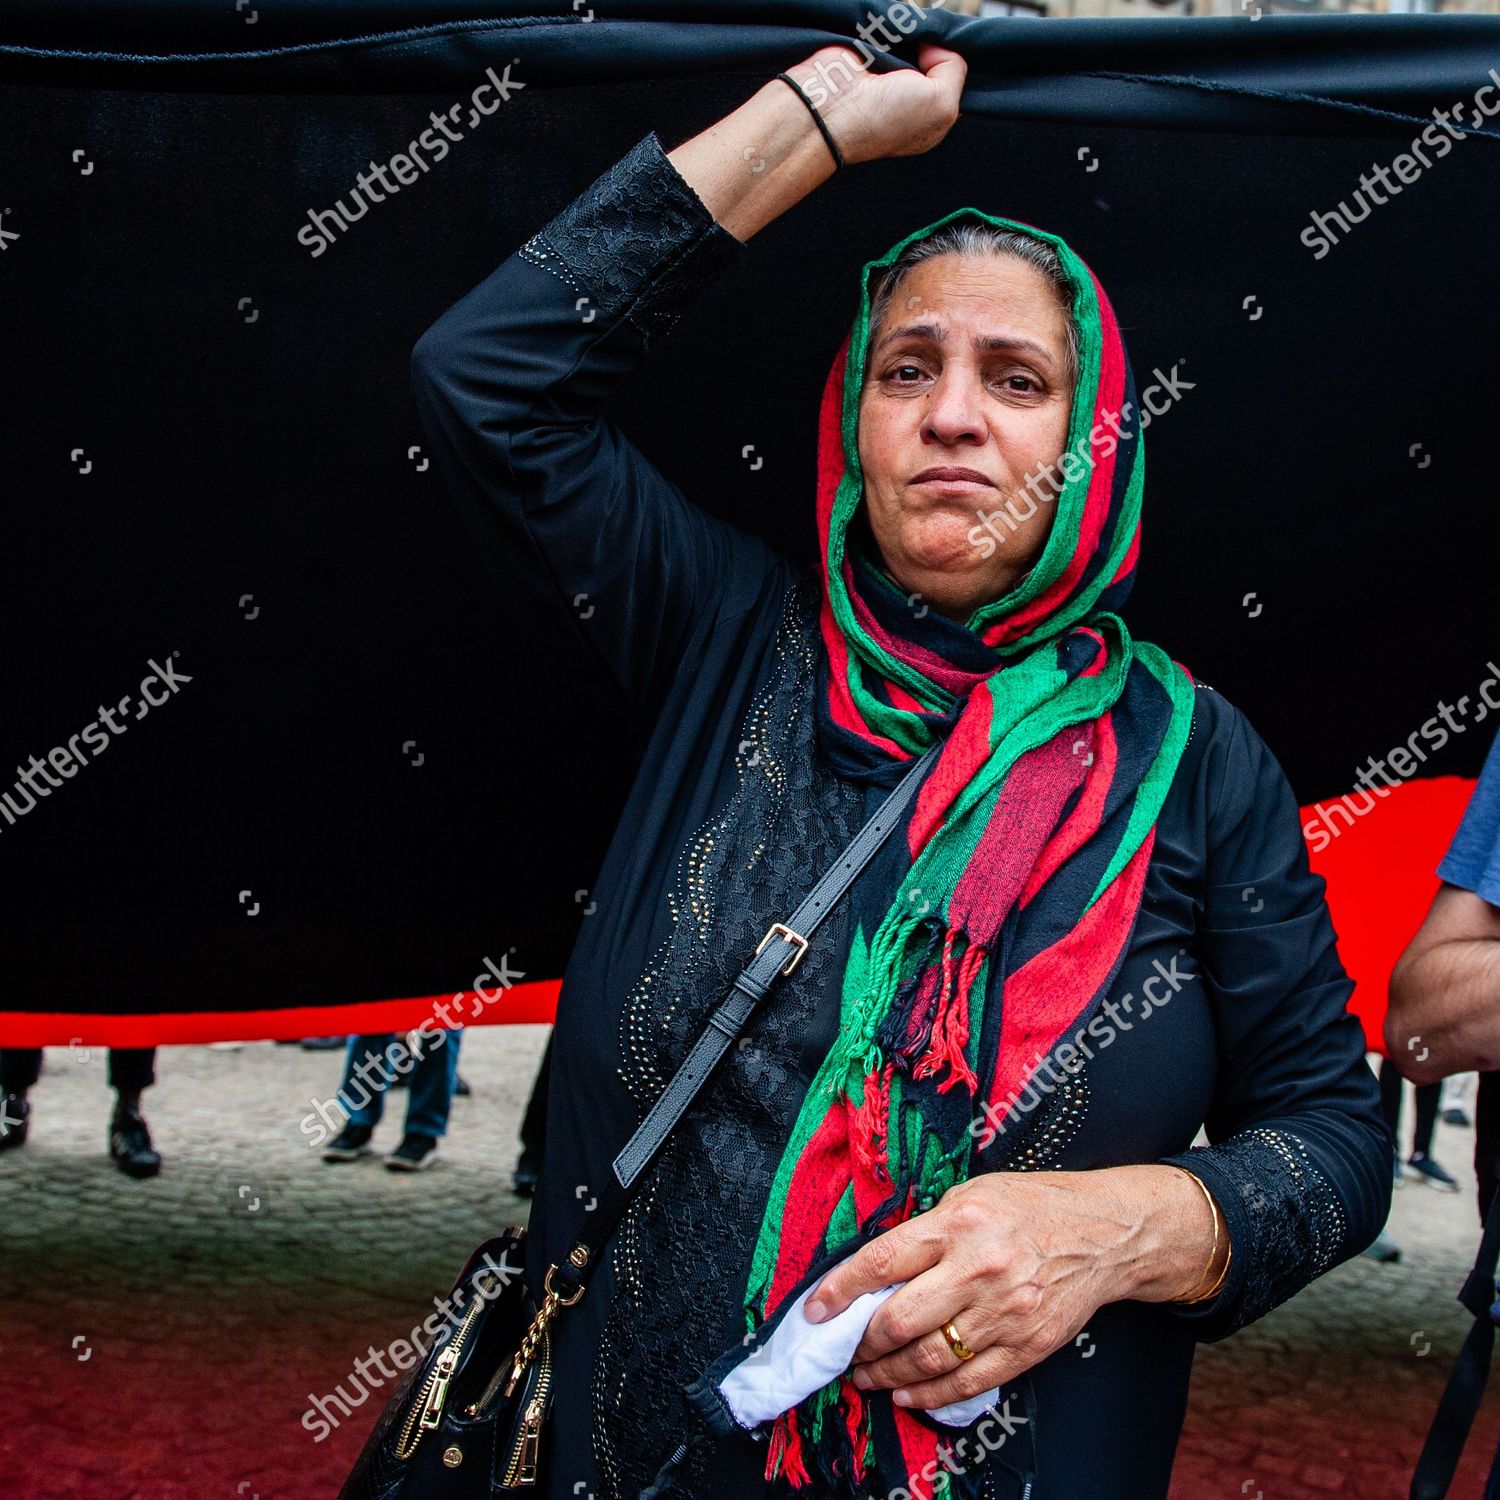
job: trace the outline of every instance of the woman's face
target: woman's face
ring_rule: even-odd
[[[863,472],[865,514],[890,576],[929,607],[960,622],[1016,585],[1043,551],[1053,519],[1052,496],[1063,480],[1054,470],[1066,444],[1072,393],[1067,367],[1067,317],[1046,274],[1014,256],[967,257],[947,253],[918,263],[899,285],[869,343],[859,411],[858,451]],[[1034,492],[1026,491],[1026,476],[1038,476]]]

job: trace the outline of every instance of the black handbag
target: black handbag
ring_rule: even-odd
[[[426,1355],[402,1379],[387,1403],[340,1492],[339,1500],[488,1500],[533,1494],[544,1470],[553,1390],[550,1332],[554,1318],[583,1295],[585,1278],[628,1203],[632,1189],[757,1007],[800,960],[817,928],[894,829],[939,750],[938,743],[913,763],[874,814],[787,921],[772,924],[668,1083],[612,1164],[612,1175],[576,1232],[565,1257],[546,1271],[540,1304],[531,1294],[524,1277],[526,1231],[515,1227],[477,1247],[459,1274],[447,1303],[447,1315]]]

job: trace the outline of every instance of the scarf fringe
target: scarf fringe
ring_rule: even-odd
[[[849,1441],[852,1464],[851,1478],[856,1478],[866,1467],[869,1456],[870,1434],[868,1414],[860,1389],[847,1380],[844,1384],[844,1395],[845,1431]]]
[[[940,998],[941,989],[935,969],[935,951],[945,938],[946,929],[937,917],[915,919],[906,929],[908,935],[924,925],[929,929],[928,936],[907,977],[898,983],[881,1022],[876,1026],[867,1072],[890,1058],[905,1073],[926,1046]]]
[[[865,1076],[863,1099],[852,1120],[851,1138],[855,1157],[860,1166],[876,1181],[891,1182],[887,1164],[890,1115],[890,1087],[893,1065],[888,1063],[882,1068],[872,1071]]]
[[[763,1477],[769,1482],[779,1475],[786,1447],[785,1412],[774,1420],[769,1430],[766,1462]]]
[[[780,1477],[793,1488],[805,1487],[811,1480],[805,1465],[802,1439],[798,1421],[798,1408],[792,1408],[777,1417],[771,1429],[764,1477],[768,1480]]]
[[[936,1085],[942,1094],[961,1082],[971,1095],[978,1090],[978,1079],[964,1055],[969,1036],[969,1020],[973,987],[987,954],[983,946],[976,943],[970,945],[959,962],[957,974],[953,973],[952,956],[955,934],[950,932],[943,954],[943,988],[927,1050],[915,1066],[913,1077],[924,1078],[937,1074],[946,1066],[948,1075]]]
[[[873,1465],[874,1457],[869,1406],[847,1372],[777,1418],[770,1427],[765,1479],[781,1479],[788,1488],[799,1489],[814,1486],[819,1494],[852,1498],[864,1495],[859,1479]]]

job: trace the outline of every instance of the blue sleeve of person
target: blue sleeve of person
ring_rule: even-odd
[[[1500,734],[1492,745],[1470,801],[1450,846],[1437,871],[1439,879],[1474,892],[1493,905],[1500,905]]]

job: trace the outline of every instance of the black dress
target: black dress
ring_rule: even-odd
[[[468,528],[487,557],[525,557],[565,602],[586,594],[592,610],[570,616],[641,726],[644,755],[563,980],[554,1043],[545,1163],[531,1221],[529,1276],[534,1286],[566,1248],[575,1217],[768,924],[787,914],[884,795],[882,786],[845,784],[820,759],[813,734],[819,580],[757,539],[698,510],[600,412],[701,289],[747,249],[714,221],[650,134],[428,329],[413,350],[413,386],[422,425]],[[1086,1065],[1020,1104],[1008,1167],[1078,1169],[1167,1160],[1191,1166],[1216,1195],[1234,1248],[1227,1283],[1213,1302],[1191,1309],[1122,1302],[1098,1310],[1082,1343],[1059,1350],[1033,1371],[1040,1500],[1159,1500],[1166,1493],[1196,1342],[1229,1335],[1373,1240],[1389,1209],[1391,1149],[1318,877],[1309,871],[1294,798],[1277,762],[1237,709],[1200,683],[1191,737],[1159,820],[1141,911]],[[835,911],[803,962],[752,1021],[650,1171],[580,1302],[561,1316],[554,1345],[558,1396],[547,1500],[638,1495],[685,1428],[681,1389],[742,1334],[741,1297],[767,1189],[806,1088],[835,1031],[846,930]],[[766,1494],[763,1446],[733,1439],[694,1454],[680,1481],[685,1493],[722,1500]],[[861,878],[896,882],[888,857]],[[1189,1149],[1201,1123],[1213,1145]]]

